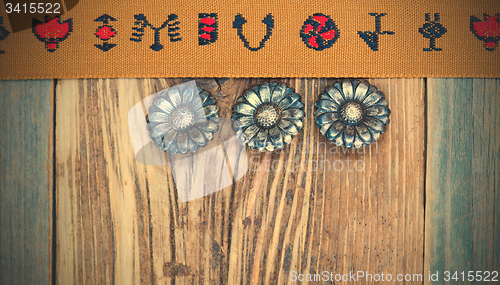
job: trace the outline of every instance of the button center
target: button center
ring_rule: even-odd
[[[259,107],[255,114],[255,119],[257,123],[260,127],[266,128],[270,128],[275,126],[279,121],[280,119],[280,113],[278,108],[273,105],[269,104],[266,104]]]
[[[184,130],[188,128],[194,124],[194,114],[190,108],[186,107],[180,107],[173,112],[170,118],[170,122],[173,128],[177,129],[178,130]]]
[[[348,124],[356,124],[360,122],[363,119],[364,115],[364,111],[360,103],[354,102],[348,102],[342,106],[340,110],[340,116],[343,121]]]

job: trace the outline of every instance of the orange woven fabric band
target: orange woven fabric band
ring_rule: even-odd
[[[29,17],[29,5],[17,9],[4,0],[0,17],[0,79],[131,77],[500,77],[500,0],[442,0],[438,1],[420,0],[353,0],[343,1],[319,0],[275,1],[256,0],[248,1],[210,0],[194,1],[176,0],[114,1],[81,0],[74,8],[62,14],[47,14],[48,18],[32,14],[30,28],[19,31],[10,23],[15,13],[24,13]],[[65,12],[64,1],[60,12]]]

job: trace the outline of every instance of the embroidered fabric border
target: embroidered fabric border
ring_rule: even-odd
[[[369,1],[359,0],[339,1],[311,0],[281,1],[259,0],[252,1],[206,0],[200,2],[147,0],[143,1],[112,1],[82,0],[74,8],[61,15],[48,14],[43,18],[32,17],[32,29],[14,32],[5,9],[0,10],[0,79],[144,77],[500,77],[500,0],[444,0],[438,1],[406,0]]]

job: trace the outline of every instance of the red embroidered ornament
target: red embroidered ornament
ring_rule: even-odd
[[[330,47],[335,43],[339,36],[339,30],[332,19],[328,16],[320,13],[316,13],[305,21],[303,26],[300,32],[301,37],[306,46],[317,51],[321,51]]]
[[[199,16],[199,45],[207,45],[213,43],[217,40],[218,31],[217,18],[217,13],[206,14],[208,13],[200,13]]]
[[[105,25],[98,28],[95,34],[99,39],[104,40],[108,40],[116,35],[116,32],[112,27]]]
[[[484,16],[484,20],[482,21],[475,16],[471,16],[471,30],[475,36],[479,39],[484,42],[484,45],[487,50],[492,51],[496,48],[498,41],[500,41],[500,22],[499,18],[500,14],[496,14],[495,16],[489,16],[485,14]]]
[[[54,52],[59,47],[59,43],[63,41],[71,34],[72,30],[72,18],[68,19],[62,22],[60,17],[51,18],[47,16],[44,23],[35,18],[33,20],[33,24],[32,31],[35,35],[40,41],[45,43],[46,49],[50,52]]]

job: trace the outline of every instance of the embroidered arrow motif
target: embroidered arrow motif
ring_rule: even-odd
[[[97,48],[101,49],[103,51],[108,51],[117,45],[118,44],[108,43],[107,41],[116,36],[117,33],[113,26],[109,25],[110,20],[111,21],[117,21],[116,19],[112,17],[107,14],[104,14],[94,20],[96,22],[102,22],[103,24],[102,26],[98,27],[94,35],[105,43],[101,44],[95,44],[94,46]]]
[[[101,45],[97,44],[94,45],[95,47],[100,49],[104,51],[107,51],[111,49],[117,45],[118,44],[111,44],[106,42]]]
[[[107,14],[103,14],[103,15],[94,20],[94,21],[99,22],[103,22],[104,24],[108,24],[110,20],[111,21],[117,21],[116,19],[112,17]]]
[[[359,36],[362,38],[373,51],[378,51],[378,47],[379,35],[387,34],[392,35],[395,33],[392,31],[385,31],[381,32],[381,17],[388,15],[385,13],[369,13],[370,16],[374,16],[375,18],[375,31],[373,32],[368,31],[362,32],[363,31],[358,31]]]
[[[266,25],[266,34],[261,42],[260,41],[259,47],[255,48],[254,47],[250,47],[249,43],[243,34],[243,25],[247,22],[245,18],[240,14],[237,14],[233,23],[233,28],[237,29],[237,33],[239,37],[243,42],[245,47],[252,51],[257,51],[263,48],[265,44],[266,41],[270,38],[272,34],[272,30],[274,27],[274,20],[272,15],[268,14],[262,21],[262,23]]]

